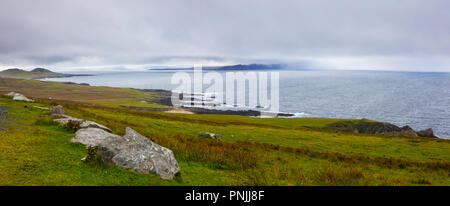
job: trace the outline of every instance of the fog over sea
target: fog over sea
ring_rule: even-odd
[[[302,70],[298,71],[288,70],[277,70],[280,75],[279,87],[280,112],[294,113],[296,117],[311,117],[367,119],[389,122],[399,126],[409,125],[416,130],[432,128],[437,136],[443,138],[450,138],[450,73],[391,72],[379,71],[347,71],[325,70]],[[141,89],[159,89],[174,90],[177,86],[169,83],[175,70],[148,70],[150,71],[138,72],[98,73],[93,76],[79,76],[64,78],[45,79],[45,81],[51,81],[85,83],[95,86],[127,87]]]

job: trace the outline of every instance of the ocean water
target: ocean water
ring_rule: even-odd
[[[332,71],[326,70],[310,71],[301,71],[284,70],[278,71],[280,76],[280,87],[279,91],[280,111],[284,112],[295,113],[297,117],[353,118],[358,119],[364,118],[392,123],[399,126],[410,125],[413,129],[418,130],[429,128],[433,128],[436,135],[442,138],[450,138],[450,73],[389,72],[379,71]],[[48,81],[55,81],[85,83],[95,86],[102,86],[125,87],[143,89],[159,89],[174,90],[178,85],[172,85],[170,81],[175,71],[147,71],[143,72],[100,73],[93,76],[81,76],[77,77],[44,79]]]

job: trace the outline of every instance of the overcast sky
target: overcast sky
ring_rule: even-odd
[[[308,1],[298,0],[159,0],[123,0],[119,1],[107,0],[0,0],[0,69],[15,67],[27,69],[34,67],[44,67],[59,71],[69,71],[83,68],[96,69],[120,68],[124,69],[140,69],[155,66],[191,66],[195,64],[215,65],[241,63],[300,63],[306,67],[319,68],[441,71],[450,71],[450,0],[312,0]]]

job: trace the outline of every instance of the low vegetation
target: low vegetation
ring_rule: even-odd
[[[4,93],[11,91],[20,92],[37,100],[36,103],[17,102],[5,97],[0,97],[0,107],[8,107],[7,112],[10,123],[0,131],[0,185],[450,185],[450,141],[443,139],[412,137],[395,137],[330,131],[326,125],[345,120],[310,118],[289,119],[277,118],[253,118],[240,116],[180,114],[124,109],[119,106],[123,104],[134,104],[143,99],[151,99],[153,94],[137,90],[48,83],[29,80],[0,79],[0,91]],[[32,106],[52,107],[59,104],[63,105],[68,115],[98,122],[112,129],[114,133],[124,135],[125,127],[129,126],[158,144],[173,150],[181,169],[181,175],[173,180],[163,180],[157,176],[133,172],[99,162],[85,163],[79,160],[87,155],[84,146],[69,141],[74,135],[72,131],[53,122],[46,112]],[[199,137],[199,132],[211,132],[223,136],[221,141]],[[73,95],[68,89],[73,89]],[[48,100],[49,96],[55,98]]]
[[[150,92],[146,92],[139,90],[127,88],[98,87],[81,85],[57,83],[58,82],[45,82],[33,80],[5,78],[0,78],[0,94],[3,94],[12,91],[20,93],[33,99],[53,100],[71,102],[79,104],[95,104],[118,107],[123,106],[155,107],[166,107],[164,106],[139,102],[151,99],[157,94]]]

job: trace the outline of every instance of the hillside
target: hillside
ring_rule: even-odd
[[[286,67],[286,65],[280,64],[247,64],[249,65],[242,64],[239,64],[235,65],[224,66],[212,67],[203,67],[204,70],[221,70],[225,71],[232,70],[274,70],[281,69]]]
[[[436,138],[408,137],[396,137],[329,131],[326,126],[344,120],[334,119],[310,118],[289,119],[285,118],[256,118],[228,115],[206,115],[167,113],[128,109],[123,109],[121,105],[146,105],[140,100],[150,100],[158,94],[138,90],[103,87],[95,87],[43,82],[32,80],[0,79],[0,92],[4,93],[12,91],[20,92],[38,101],[31,103],[13,101],[8,97],[0,97],[1,118],[0,139],[0,185],[7,185],[450,185],[450,141]],[[172,180],[163,180],[157,176],[128,171],[115,166],[98,163],[84,163],[79,160],[87,154],[84,146],[69,141],[75,136],[72,131],[53,122],[48,113],[33,106],[52,107],[59,104],[63,105],[68,115],[97,122],[112,129],[114,133],[123,135],[125,127],[129,126],[155,142],[173,151],[181,169],[181,176]],[[222,135],[222,142],[197,136],[201,132],[210,132]],[[151,104],[147,107],[159,107]],[[362,120],[351,120],[357,122]]]
[[[205,66],[201,68],[204,70],[217,70],[222,71],[241,70],[272,70],[283,69],[287,67],[287,65],[281,64],[247,64],[249,65],[243,64],[236,64],[238,65],[220,66]],[[192,70],[195,68],[192,67],[188,68],[154,68],[148,70]]]
[[[47,69],[41,68],[36,68],[30,71],[22,70],[23,69],[12,68],[14,69],[9,69],[2,71],[0,71],[0,77],[5,78],[29,79],[49,78],[60,77],[64,77],[79,76],[81,75],[65,74],[61,73],[53,72]]]

